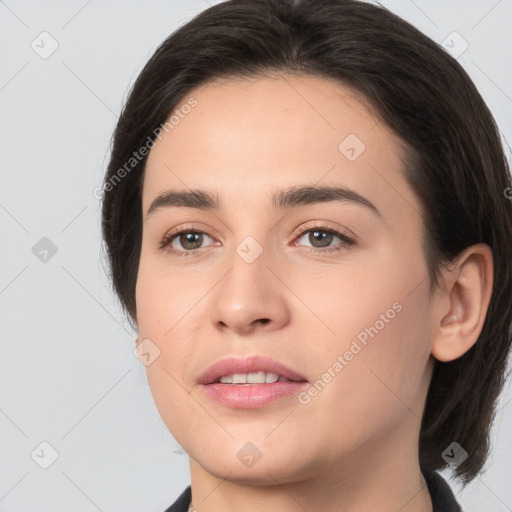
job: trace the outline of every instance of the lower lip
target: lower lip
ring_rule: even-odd
[[[310,384],[307,382],[278,382],[273,383],[261,384],[232,384],[214,383],[202,386],[207,395],[215,401],[227,407],[241,409],[252,409],[262,407],[266,405],[288,396],[297,394]]]

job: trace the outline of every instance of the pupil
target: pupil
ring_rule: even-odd
[[[332,241],[332,237],[333,235],[324,231],[318,230],[316,230],[311,232],[310,237],[310,242],[313,243],[313,241],[319,241],[324,245],[320,245],[320,247],[324,247],[329,246],[330,242]],[[320,235],[320,240],[317,240],[316,237]],[[316,239],[314,240],[312,239],[314,238]]]
[[[195,249],[200,247],[202,242],[202,234],[198,233],[187,233],[183,235],[182,234],[182,238],[181,242],[183,247],[186,248],[191,249]],[[187,244],[192,244],[192,246],[191,246]]]

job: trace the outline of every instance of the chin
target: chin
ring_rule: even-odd
[[[262,459],[252,467],[244,467],[239,461],[225,460],[224,462],[217,460],[195,460],[206,471],[219,479],[224,479],[241,485],[258,486],[270,486],[292,482],[298,479],[297,468],[292,472],[284,467],[277,466],[269,461],[265,462]]]
[[[195,448],[188,452],[189,456],[207,472],[220,479],[225,479],[242,485],[263,486],[281,484],[293,482],[306,478],[313,470],[312,465],[298,459],[296,446],[288,449],[282,445],[279,451],[275,446],[258,449],[252,444],[233,440],[229,443],[218,443],[219,449],[212,450],[211,448],[194,446]]]

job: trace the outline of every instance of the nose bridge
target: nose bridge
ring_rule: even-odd
[[[236,245],[233,252],[229,258],[229,262],[231,269],[227,277],[226,287],[224,291],[234,307],[239,309],[237,310],[246,309],[260,302],[263,297],[269,298],[273,293],[269,290],[273,287],[269,279],[272,275],[268,268],[271,258],[270,249],[257,241],[255,237],[249,235],[242,239],[242,241]]]
[[[235,251],[239,258],[248,265],[251,265],[259,260],[260,260],[259,264],[268,258],[268,254],[270,245],[268,241],[265,241],[265,248],[256,238],[251,235],[248,235],[236,246]],[[264,252],[266,256],[262,256]],[[262,238],[260,235],[260,241]]]

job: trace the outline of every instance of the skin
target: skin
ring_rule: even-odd
[[[150,339],[161,353],[147,368],[147,378],[157,407],[170,432],[190,456],[192,503],[199,512],[281,510],[368,511],[432,511],[432,503],[419,468],[417,451],[420,424],[434,359],[454,360],[470,348],[480,333],[491,293],[492,256],[487,245],[471,246],[450,268],[444,268],[441,287],[430,297],[426,264],[421,245],[423,234],[420,203],[403,177],[403,147],[399,139],[383,124],[353,90],[320,77],[284,75],[212,82],[191,92],[198,105],[157,142],[149,154],[143,186],[143,237],[136,292],[138,339]],[[372,326],[397,302],[402,309],[305,405],[292,396],[254,410],[231,409],[210,400],[197,383],[198,376],[213,362],[228,356],[264,355],[279,360],[315,383],[346,352],[359,333]],[[382,215],[354,202],[331,201],[273,211],[270,193],[298,185],[349,187],[372,202]],[[146,216],[150,203],[163,191],[197,189],[217,194],[223,206],[218,212],[180,207],[163,207]],[[205,232],[198,254],[179,257],[159,247],[163,238],[177,228]],[[365,150],[352,162],[339,149],[339,143],[353,133],[365,144]],[[264,251],[250,264],[235,249],[249,235]],[[356,241],[349,246],[336,236],[323,244],[311,234],[316,228],[341,230]],[[249,441],[261,452],[261,459],[251,468],[241,463],[236,453]],[[177,235],[171,247],[184,254],[191,245]]]

